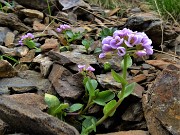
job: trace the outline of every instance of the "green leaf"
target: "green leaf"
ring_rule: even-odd
[[[45,93],[45,97],[44,98],[45,102],[48,106],[50,108],[56,107],[56,106],[60,105],[60,101],[59,100],[56,96],[49,94]]]
[[[111,72],[111,73],[113,77],[116,82],[121,83],[126,85],[128,82],[122,77],[112,69]]]
[[[101,48],[97,47],[96,49],[95,47],[94,53],[99,53],[103,50]]]
[[[53,110],[53,114],[57,114],[62,112],[63,110],[68,108],[69,106],[69,104],[67,103],[63,103],[61,104]]]
[[[3,59],[3,57],[7,58],[13,61],[18,64],[20,62],[11,56],[6,55],[2,55],[0,59]]]
[[[111,101],[107,103],[104,107],[103,111],[104,115],[107,115],[112,108],[116,105],[116,100],[111,100]],[[116,110],[115,110],[109,114],[109,116],[113,116]]]
[[[79,103],[75,103],[77,104],[73,104],[71,107],[70,105],[69,112],[74,112],[81,109],[83,106],[83,105]]]
[[[89,80],[85,83],[87,84],[85,85],[88,91],[90,96],[93,97],[95,96],[95,89],[97,88],[98,84],[96,80],[92,79],[87,79]]]
[[[105,91],[99,92],[97,96],[97,97],[92,101],[99,105],[105,106],[107,104],[105,103],[113,99],[115,96],[114,92],[110,91],[111,90],[107,90]]]
[[[130,56],[128,55],[124,57],[127,57],[127,68],[131,67],[132,65],[132,60]],[[123,69],[124,65],[124,58],[121,62],[121,66]]]
[[[71,31],[67,31],[65,32],[66,34],[69,38],[73,38],[74,36],[73,32]]]
[[[82,130],[81,135],[88,135],[88,133],[86,131],[87,128],[93,125],[93,130],[96,131],[96,127],[95,122],[96,124],[97,120],[95,117],[91,116],[85,116],[85,119],[82,123]]]
[[[35,49],[36,47],[36,45],[33,40],[25,40],[25,45],[26,45],[31,49]]]
[[[125,87],[125,91],[123,97],[124,98],[128,97],[133,91],[135,87],[136,83],[134,82],[130,84]]]
[[[88,40],[84,39],[83,41],[82,39],[82,43],[85,47],[86,46],[89,44]]]

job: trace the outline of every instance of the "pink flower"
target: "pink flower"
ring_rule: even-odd
[[[92,71],[92,72],[96,70],[91,66],[90,66],[88,67],[87,67],[86,71]]]

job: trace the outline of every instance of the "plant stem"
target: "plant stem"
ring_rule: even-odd
[[[107,115],[105,115],[100,119],[96,122],[96,126],[97,126],[107,119],[108,118],[110,114],[114,112],[114,110],[116,110],[120,104],[121,104],[124,99],[123,97],[125,90],[125,86],[126,85],[122,84],[122,89],[121,94],[120,98],[121,97],[116,104],[110,111],[105,114]],[[124,57],[124,61],[123,74],[123,78],[126,79],[127,71],[127,55],[128,57],[127,53]],[[85,130],[85,134],[87,134],[91,132],[92,132],[92,131],[94,127],[94,125],[92,125]]]

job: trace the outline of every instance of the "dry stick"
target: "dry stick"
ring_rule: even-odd
[[[77,7],[79,8],[86,11],[87,12],[99,18],[112,24],[114,24],[112,22],[104,18],[93,13],[89,11],[88,10],[81,7]]]
[[[155,51],[161,53],[166,54],[170,56],[175,57],[179,59],[180,59],[180,56],[175,55],[167,53],[168,52],[165,52],[153,49]]]
[[[164,34],[163,23],[161,23],[161,33],[162,31],[161,36],[162,34],[161,42],[161,46],[160,44],[162,52],[163,52],[163,42]],[[162,20],[162,16],[158,7],[157,2],[158,1],[154,0],[158,13]]]

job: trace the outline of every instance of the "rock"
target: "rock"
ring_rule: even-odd
[[[96,56],[83,54],[76,52],[72,52],[68,51],[59,53],[60,52],[50,51],[48,54],[51,59],[62,65],[66,65],[81,64],[88,65],[93,64],[97,64],[97,61],[95,57]],[[77,70],[78,72],[78,67]]]
[[[0,60],[0,78],[11,77],[13,77],[17,75],[17,72],[8,61],[4,60]]]
[[[145,119],[146,119],[149,132],[153,135],[170,135],[168,134],[178,135],[180,134],[180,130],[179,125],[180,125],[180,121],[179,116],[180,118],[180,110],[179,112],[180,105],[180,101],[179,103],[180,97],[180,88],[179,90],[180,82],[180,68],[175,66],[171,64],[159,74],[150,89],[148,89],[147,93],[143,95],[143,107]]]
[[[9,125],[10,125],[12,129],[16,132],[28,133],[30,134],[59,135],[79,135],[78,131],[73,127],[62,121],[41,111],[36,105],[37,103],[32,100],[30,102],[26,100],[29,103],[28,107],[25,101],[25,104],[23,99],[19,98],[17,102],[13,99],[8,97],[1,96],[0,99],[0,119],[1,119]],[[9,112],[13,112],[14,113],[9,113]],[[34,97],[30,98],[33,99],[33,98]]]
[[[33,49],[31,50],[26,54],[28,55],[26,55],[20,59],[20,62],[24,62],[28,63],[32,62],[35,56],[35,51],[37,50]]]
[[[3,52],[1,53],[7,55],[11,56],[15,56],[22,57],[26,55],[27,55],[27,54],[29,50],[26,46],[22,46],[13,48],[8,48],[4,46],[1,46],[0,44],[0,52]]]
[[[44,15],[43,13],[37,10],[29,9],[23,9],[19,11],[21,12],[27,16],[27,17],[34,18],[43,19]]]
[[[133,103],[133,104],[129,106],[122,116],[122,119],[125,121],[136,121],[140,122],[143,118],[144,117],[142,107],[142,103],[140,102],[136,102],[138,103]]]
[[[96,134],[99,135],[149,135],[147,131],[137,130],[132,130],[130,131],[123,131],[111,133],[103,134]]]
[[[165,69],[168,65],[173,64],[175,64],[173,62],[169,62],[161,60],[146,60],[145,62],[156,67],[157,67],[161,69]],[[177,66],[178,66],[178,65],[177,64]],[[180,67],[180,66],[179,65],[179,67]]]
[[[36,31],[44,31],[45,29],[49,30],[51,29],[38,21],[35,20],[33,23],[33,29]]]
[[[130,80],[133,82],[137,82],[135,83],[141,82],[145,80],[146,80],[146,75],[142,74],[140,74],[135,76]]]
[[[46,92],[51,91],[49,92],[53,91],[53,89],[48,79],[44,79],[41,75],[40,73],[34,71],[28,70],[27,71],[23,71],[19,72],[17,77],[9,78],[4,78],[0,80],[0,86],[5,88],[6,87],[7,89],[11,89],[16,88],[14,89],[21,88],[21,93],[24,89],[25,92],[27,88],[31,88],[34,87],[37,92],[37,89],[39,93]],[[1,88],[0,91],[1,93]]]
[[[3,43],[7,33],[11,31],[6,27],[0,27],[0,45],[3,45]]]
[[[97,80],[104,89],[108,89],[115,90],[119,91],[122,87],[121,84],[116,82],[112,76],[111,73],[106,73],[108,74],[104,74],[96,75],[97,79]],[[144,88],[137,83],[135,87],[135,89],[133,93],[131,94],[134,96],[138,98],[141,98],[142,96],[142,94],[144,90]],[[128,82],[130,83],[134,81],[130,80]]]
[[[46,57],[41,54],[40,54],[34,58],[33,61],[34,62],[41,64],[40,65],[41,74],[46,77],[49,75],[50,71],[50,69],[53,63],[50,59],[49,57]]]
[[[83,78],[82,74],[77,74],[73,75],[72,73],[62,66],[58,65],[59,64],[54,64],[50,74],[49,77],[48,77],[54,87],[56,91],[59,95],[60,96],[64,98],[71,99],[75,100],[76,99],[80,98],[81,95],[84,90],[84,88],[82,84]]]
[[[47,51],[57,48],[59,44],[57,39],[52,38],[50,39],[46,39],[44,44],[40,47],[42,51]]]
[[[8,47],[12,47],[13,41],[14,43],[15,35],[15,34],[11,32],[7,32],[5,39],[4,43],[5,41],[5,46]]]
[[[5,94],[9,95],[10,93],[10,89],[9,91],[8,87],[4,86],[0,86],[0,95],[5,95]]]
[[[43,10],[48,8],[48,5],[46,1],[42,0],[29,0],[25,1],[19,0],[15,0],[16,2],[28,8],[40,10]],[[56,0],[51,0],[53,1],[49,1],[49,6],[51,7],[53,3],[56,4]]]
[[[22,23],[20,19],[18,19],[17,15],[16,15],[12,13],[6,13],[0,12],[0,25],[5,26],[6,26],[15,30],[21,31],[22,32],[26,32],[31,30],[31,28]]]
[[[42,111],[48,108],[47,107],[47,106],[44,100],[44,97],[36,94],[34,93],[26,93],[22,94],[18,94],[10,95],[6,96],[6,95],[3,96],[11,99],[15,102],[25,104],[28,106],[33,106],[31,107],[37,108]]]
[[[6,127],[7,127],[7,124],[3,121],[0,119],[0,135],[4,135]]]

